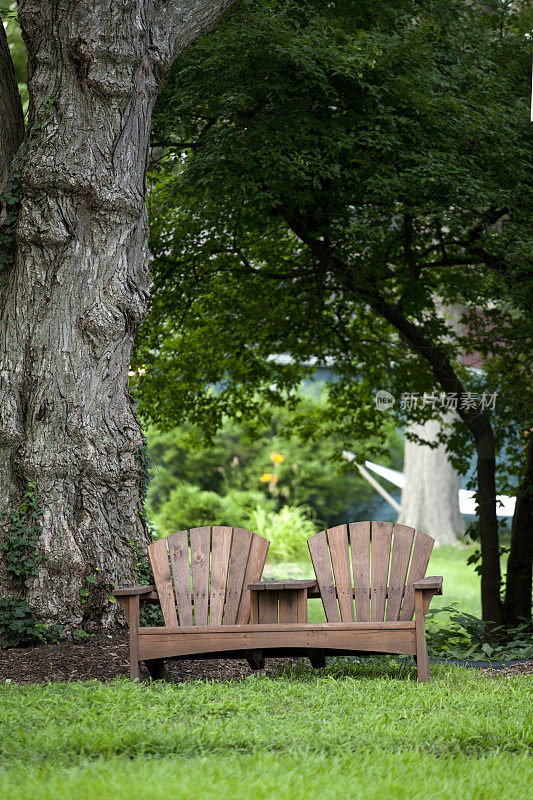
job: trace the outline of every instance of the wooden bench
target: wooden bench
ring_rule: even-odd
[[[272,656],[307,656],[315,667],[323,666],[327,655],[395,653],[415,656],[419,681],[426,681],[429,674],[424,620],[432,595],[442,592],[442,578],[424,578],[434,539],[403,525],[363,522],[319,532],[308,541],[317,581],[293,582],[289,580],[258,588],[269,546],[268,540],[244,529],[216,526],[191,529],[154,542],[148,549],[156,586],[115,590],[130,625],[130,677],[139,678],[139,662],[144,660],[152,678],[163,678],[165,658],[246,658],[252,670],[264,667],[264,652]],[[327,623],[309,623],[302,605],[302,591],[323,601]],[[159,603],[163,615],[164,627],[142,627],[140,623],[140,602]],[[258,599],[252,623],[250,586]]]

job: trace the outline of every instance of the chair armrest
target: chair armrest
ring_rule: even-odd
[[[413,586],[415,590],[435,590],[435,593],[442,594],[443,576],[430,576],[417,580],[419,581],[414,582]]]
[[[115,590],[111,593],[118,601],[122,609],[131,628],[131,618],[136,619],[138,626],[139,622],[140,603],[147,602],[153,604],[159,604],[159,596],[154,586],[142,586],[140,587],[129,587]]]
[[[141,587],[130,587],[121,589],[117,589],[112,592],[113,596],[117,598],[121,603],[126,602],[128,598],[132,598],[137,597],[141,603],[145,602],[155,604],[159,603],[159,597],[157,591],[154,586],[143,586]]]
[[[415,607],[416,605],[416,597],[422,595],[423,614],[425,615],[429,610],[429,606],[434,595],[437,594],[442,595],[442,590],[443,580],[442,576],[429,576],[414,582],[413,586],[415,594]]]

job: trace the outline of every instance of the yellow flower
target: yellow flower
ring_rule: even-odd
[[[130,368],[127,374],[131,377],[141,376],[145,374],[146,372],[146,367],[145,365],[141,365],[135,370]]]
[[[279,463],[283,463],[285,459],[284,455],[273,452],[272,452],[270,457],[273,462]]]
[[[263,473],[263,475],[259,478],[260,482],[267,483],[271,480],[272,480],[274,476],[270,473]]]

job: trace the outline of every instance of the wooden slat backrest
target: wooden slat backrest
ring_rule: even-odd
[[[353,573],[353,581],[355,598],[356,618],[358,622],[370,622],[370,522],[356,522],[349,525]]]
[[[209,527],[198,527],[190,530],[190,539],[194,613],[194,624],[204,626],[208,625],[209,605],[209,586],[211,533]]]
[[[361,522],[349,524],[349,538],[346,526],[339,526],[316,534],[307,541],[328,622],[349,622],[354,620],[354,598],[357,622],[410,621],[414,613],[414,582],[425,576],[434,540],[425,533],[419,532],[415,535],[415,530],[407,526],[385,522]],[[350,569],[350,548],[352,565]]]
[[[416,534],[408,577],[406,584],[403,602],[399,617],[400,621],[408,621],[412,620],[414,613],[414,592],[413,583],[425,576],[434,543],[433,538],[419,530]]]
[[[240,529],[235,529],[234,532],[231,551],[227,585],[226,602],[224,617],[224,624],[236,624],[244,583],[249,554],[253,536],[251,532]]]
[[[169,558],[166,539],[160,539],[153,543],[148,548],[148,552],[155,583],[158,594],[165,625],[170,627],[178,625],[175,601],[170,569]]]
[[[211,571],[210,612],[210,624],[217,626],[222,625],[226,592],[227,580],[231,547],[232,535],[232,527],[215,526],[212,530]]]
[[[330,553],[341,618],[343,622],[355,621],[354,613],[352,583],[347,530],[345,525],[341,525],[327,530],[327,537]]]
[[[193,615],[191,585],[191,573],[189,543],[187,531],[181,531],[171,535],[167,539],[169,550],[172,573],[174,581],[174,589],[179,618],[179,624],[182,626],[193,626]]]
[[[316,577],[319,585],[321,597],[328,622],[341,622],[340,617],[335,585],[332,569],[326,532],[322,531],[309,538],[307,542]]]
[[[193,528],[189,532],[181,531],[151,544],[148,549],[150,561],[161,605],[165,625],[169,627],[198,625],[248,624],[250,617],[250,592],[245,588],[247,584],[260,581],[270,543],[259,535],[237,528],[215,526],[212,530],[208,527]]]
[[[393,524],[389,522],[372,522],[371,552],[371,621],[384,622],[389,569]]]
[[[248,624],[251,614],[250,593],[246,588],[248,584],[260,581],[265,564],[270,544],[268,540],[257,534],[252,534],[252,538],[243,585],[243,589],[237,615],[236,624]]]
[[[394,528],[394,535],[392,548],[390,572],[388,584],[388,594],[385,621],[397,621],[399,616],[401,606],[404,593],[415,530],[413,528],[400,524],[396,524]]]

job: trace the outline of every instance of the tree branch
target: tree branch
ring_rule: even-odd
[[[285,207],[280,212],[295,233],[308,247],[311,253],[327,267],[332,270],[340,284],[354,297],[358,297],[365,302],[378,314],[397,330],[401,338],[414,352],[427,361],[437,382],[446,393],[455,393],[459,400],[466,392],[445,351],[442,347],[428,339],[420,327],[409,320],[402,311],[401,306],[392,305],[377,289],[370,281],[358,281],[349,266],[336,256],[326,244],[314,236],[298,216]],[[484,435],[492,434],[490,422],[484,414],[476,408],[464,408],[458,403],[457,413],[471,432],[476,441]]]
[[[428,247],[419,253],[419,257],[423,258],[436,250],[443,250],[444,247],[458,247],[467,248],[474,243],[486,232],[487,228],[495,224],[510,212],[508,207],[498,208],[492,207],[487,210],[485,218],[479,222],[471,229],[467,233],[465,239],[452,239],[445,241],[443,237],[439,237],[439,242]],[[440,225],[440,221],[436,221],[438,228]]]
[[[210,128],[216,123],[217,119],[216,117],[211,117],[202,128],[198,135],[197,140],[185,142],[159,141],[151,144],[151,148],[166,148],[176,150],[181,152],[187,149],[197,149],[201,142],[201,140]]]
[[[436,267],[448,267],[465,265],[470,266],[481,263],[486,263],[486,258],[471,256],[464,256],[450,257],[443,260],[429,261],[418,265],[419,270]]]
[[[154,0],[155,16],[152,28],[152,41],[157,42],[161,62],[168,69],[176,57],[199,37],[210,30],[227,9],[231,7],[236,0]]]
[[[4,26],[0,20],[0,161],[0,195],[7,189],[12,161],[24,138],[24,122],[22,106]]]

